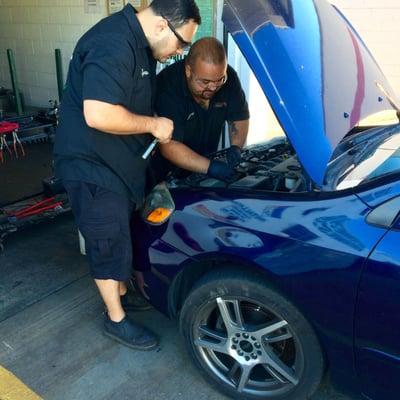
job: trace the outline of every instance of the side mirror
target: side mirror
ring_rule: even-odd
[[[175,204],[173,200],[165,182],[162,182],[154,187],[150,194],[146,197],[145,202],[141,210],[141,215],[143,220],[151,225],[157,226],[162,224],[166,222],[172,214],[175,209]]]
[[[400,196],[391,199],[382,204],[378,206],[369,213],[366,218],[366,222],[372,225],[378,226],[379,227],[388,229],[392,227],[395,222],[397,217],[400,212]]]

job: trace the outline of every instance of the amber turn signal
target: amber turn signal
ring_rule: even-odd
[[[153,224],[159,224],[163,223],[166,219],[168,219],[171,214],[173,210],[161,207],[155,209],[146,217],[147,221]]]

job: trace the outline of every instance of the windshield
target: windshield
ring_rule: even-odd
[[[379,177],[390,174],[400,172],[400,132],[381,141],[374,141],[370,144],[366,145],[359,153],[355,152],[354,156],[351,163],[342,173],[338,180],[336,189],[341,190],[353,187]]]

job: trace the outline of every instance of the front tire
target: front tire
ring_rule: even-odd
[[[321,382],[324,369],[324,363],[321,348],[312,328],[298,310],[287,300],[263,282],[260,278],[239,272],[225,271],[217,271],[202,278],[190,293],[185,302],[181,312],[180,325],[188,349],[194,361],[208,381],[214,384],[217,389],[232,397],[239,399],[301,400],[310,397]]]

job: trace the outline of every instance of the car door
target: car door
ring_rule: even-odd
[[[358,302],[355,318],[355,354],[356,366],[363,392],[368,397],[375,400],[385,400],[398,399],[400,392],[400,219],[398,215],[400,211],[400,195],[379,205],[367,216],[367,222],[375,226],[379,229],[388,229],[386,234],[371,253],[366,263],[360,284]]]

